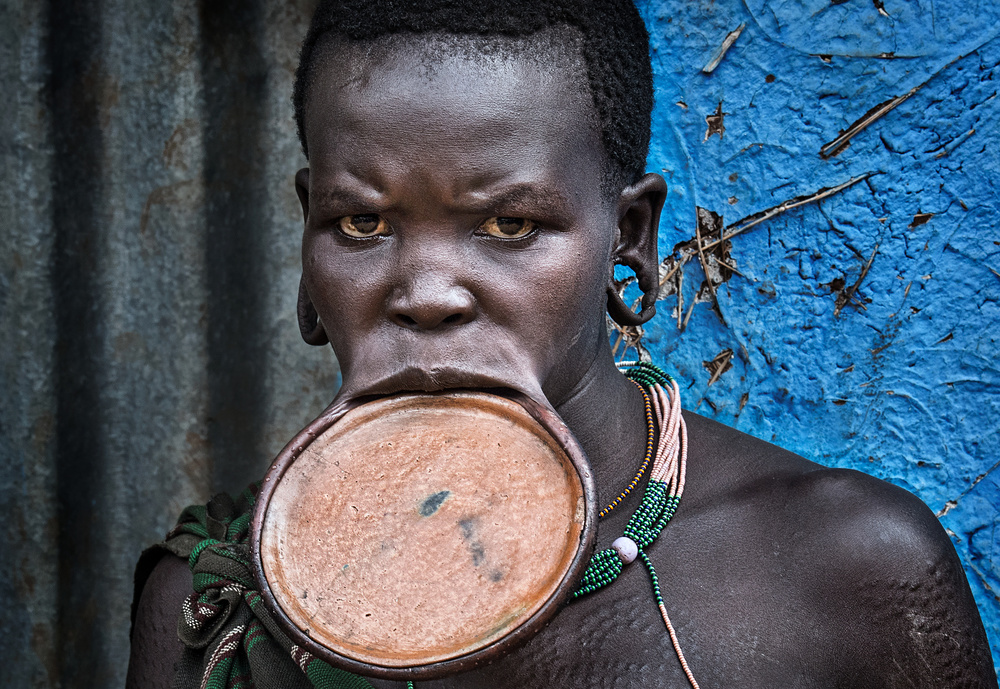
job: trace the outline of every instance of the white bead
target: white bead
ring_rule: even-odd
[[[633,540],[624,536],[617,539],[612,543],[612,547],[616,552],[623,563],[627,565],[633,562],[638,557],[638,546]]]

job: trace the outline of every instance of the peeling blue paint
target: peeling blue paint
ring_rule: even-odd
[[[1000,160],[997,153],[1000,116],[1000,6],[992,2],[856,2],[833,4],[826,0],[750,0],[724,3],[653,0],[639,3],[650,29],[657,93],[650,169],[662,171],[671,188],[661,230],[661,256],[695,235],[697,206],[724,216],[727,225],[782,202],[871,172],[873,176],[821,202],[789,210],[733,238],[731,256],[740,272],[716,288],[724,324],[707,303],[696,304],[685,332],[677,329],[676,295],[665,296],[643,340],[655,359],[689,382],[686,406],[830,466],[857,468],[912,490],[940,515],[964,563],[991,640],[995,663],[1000,664],[1000,520],[996,507],[1000,501],[1000,369],[997,342],[1000,337]],[[911,95],[854,135],[840,152],[824,160],[819,151],[876,106],[916,89]],[[701,72],[726,36],[744,22],[747,26],[711,75]],[[685,266],[685,314],[703,277],[697,258]],[[732,366],[713,383],[704,364],[726,349],[733,350]],[[837,299],[856,282],[874,251],[870,270],[836,316]],[[721,110],[724,134],[710,136],[706,118]]]

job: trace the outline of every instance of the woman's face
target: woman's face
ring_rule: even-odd
[[[495,54],[487,58],[465,51],[433,54],[423,43],[398,42],[375,58],[340,45],[329,50],[311,86],[305,122],[311,168],[298,174],[297,184],[306,217],[303,244],[304,284],[337,355],[343,374],[342,396],[461,387],[506,386],[549,399],[554,406],[579,382],[607,342],[605,311],[612,250],[617,238],[617,209],[602,191],[604,156],[585,76],[567,57],[548,60],[535,54]]]

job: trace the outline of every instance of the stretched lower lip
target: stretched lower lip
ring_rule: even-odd
[[[475,371],[454,367],[437,366],[425,368],[410,366],[381,376],[361,380],[356,376],[346,376],[342,387],[337,396],[338,401],[370,396],[382,396],[407,392],[435,392],[456,388],[473,389],[506,388],[520,392],[539,402],[546,402],[537,380],[517,371]]]
[[[383,395],[404,392],[434,392],[454,388],[485,388],[508,387],[520,390],[525,386],[507,378],[447,368],[437,368],[425,369],[410,368],[394,373],[385,378],[375,381],[361,389],[357,390],[357,394],[372,394]]]

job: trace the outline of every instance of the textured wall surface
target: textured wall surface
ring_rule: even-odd
[[[651,356],[690,383],[684,405],[827,465],[856,468],[908,488],[938,513],[962,558],[992,641],[995,663],[1000,662],[1000,372],[1000,153],[1000,5],[994,2],[747,0],[740,2],[645,2],[642,7],[651,35],[658,91],[650,169],[662,171],[672,188],[661,230],[664,281],[658,315],[643,338]],[[703,247],[719,239],[717,215],[732,238],[703,251],[715,294],[708,289],[696,247],[700,229]],[[683,301],[678,329],[678,276],[684,274]],[[743,27],[719,61],[720,48]],[[782,204],[796,198],[804,203],[784,211]]]
[[[312,2],[54,0],[50,3],[4,0],[0,6],[0,82],[8,103],[1,119],[0,214],[5,249],[0,254],[0,461],[7,480],[0,484],[0,509],[9,528],[0,530],[0,687],[121,687],[127,659],[132,569],[142,548],[161,537],[185,505],[258,479],[275,453],[334,396],[338,371],[332,353],[302,344],[295,323],[301,217],[292,177],[303,162],[294,133],[290,103],[291,78]]]
[[[296,52],[313,0],[180,0],[132,3],[121,0],[0,1],[0,87],[8,102],[0,122],[0,229],[0,469],[0,509],[6,528],[0,531],[0,685],[22,687],[118,687],[124,681],[132,567],[142,547],[162,536],[183,506],[256,479],[282,444],[331,399],[338,376],[332,354],[300,343],[294,321],[300,218],[291,178],[302,162],[294,137],[289,97]],[[962,556],[995,647],[1000,638],[996,463],[1000,446],[997,350],[1000,271],[997,94],[1000,12],[992,1],[646,0],[640,4],[651,32],[658,81],[651,169],[663,171],[672,187],[662,229],[663,301],[642,342],[652,357],[689,383],[685,405],[827,464],[860,468],[914,490],[940,514]]]

